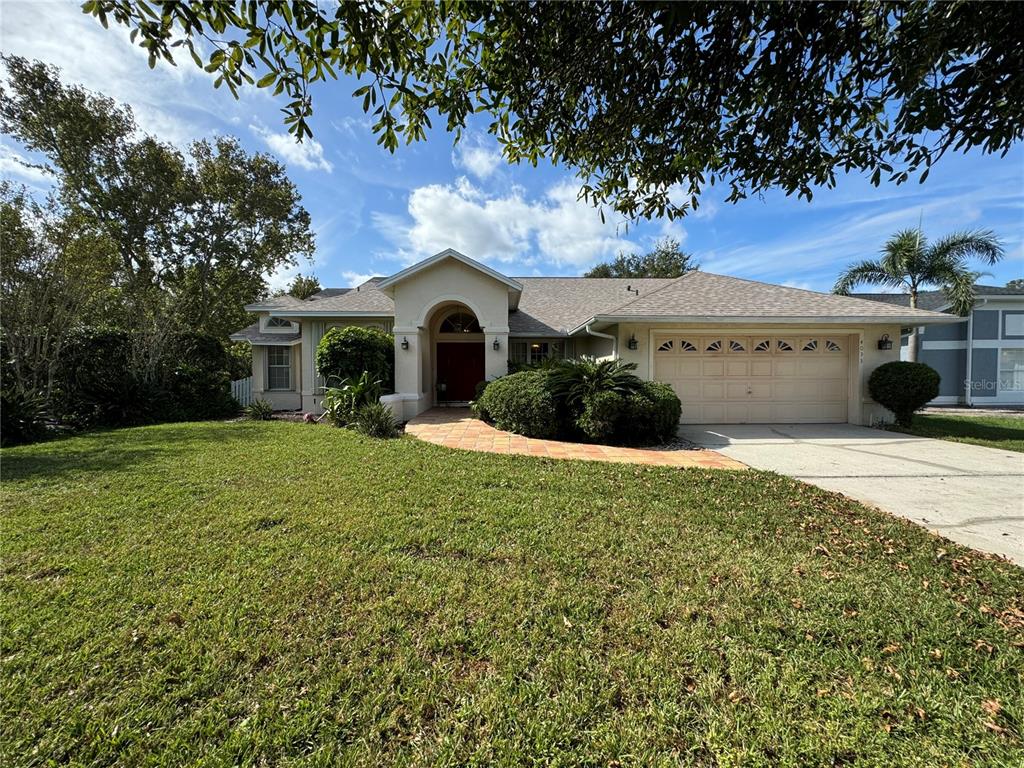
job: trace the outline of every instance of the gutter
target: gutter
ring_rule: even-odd
[[[608,339],[612,341],[612,355],[614,359],[618,359],[617,336],[592,330],[591,327],[594,321],[593,320],[585,325],[584,329],[587,334],[594,337]]]

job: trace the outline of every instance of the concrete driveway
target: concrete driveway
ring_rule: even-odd
[[[850,425],[688,425],[680,428],[681,436],[756,468],[774,471],[843,494],[907,518],[957,542],[984,551],[1005,555],[1024,566],[1024,454],[906,435]]]

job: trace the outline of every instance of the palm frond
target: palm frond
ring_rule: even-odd
[[[943,285],[943,291],[950,302],[953,310],[960,316],[968,316],[975,302],[975,284],[982,273],[967,271],[952,274]]]
[[[937,241],[926,250],[930,259],[944,257],[962,261],[974,257],[992,266],[1004,257],[1003,245],[995,233],[990,230],[956,232],[946,236]]]
[[[906,287],[906,283],[898,273],[892,273],[887,270],[882,263],[874,261],[862,261],[849,267],[838,277],[832,292],[841,295],[848,295],[856,285],[863,284],[899,288]]]

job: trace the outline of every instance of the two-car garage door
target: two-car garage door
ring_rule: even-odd
[[[654,342],[654,378],[671,385],[683,403],[683,423],[822,423],[847,421],[848,411],[849,337],[844,335],[771,336],[694,333],[656,334]]]

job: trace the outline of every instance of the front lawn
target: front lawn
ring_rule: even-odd
[[[910,428],[894,428],[898,431],[919,436],[954,441],[1019,452],[1024,452],[1024,415],[990,416],[915,414]]]
[[[6,765],[678,765],[1023,765],[1024,570],[940,540],[911,524],[777,475],[557,461],[452,451],[406,439],[381,442],[325,427],[279,422],[164,425],[111,432],[2,451],[3,520],[0,748]]]

